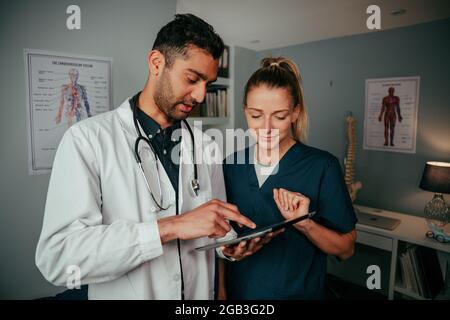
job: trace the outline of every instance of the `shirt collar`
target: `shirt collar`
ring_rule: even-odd
[[[139,108],[138,103],[141,92],[139,92],[130,99],[130,104],[131,108],[136,108],[137,112],[137,117],[140,124],[146,135],[150,138],[152,138],[158,134],[164,131],[164,136],[171,136],[173,132],[177,129],[181,128],[181,121],[177,121],[168,127],[163,130],[161,127],[153,118],[149,116],[143,111]]]

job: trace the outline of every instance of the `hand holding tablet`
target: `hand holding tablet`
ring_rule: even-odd
[[[223,246],[227,246],[239,243],[242,241],[245,241],[264,236],[270,233],[281,229],[298,222],[309,218],[313,216],[316,212],[309,212],[311,213],[296,218],[282,221],[278,223],[253,230],[241,236],[234,239],[224,241],[220,241],[215,243],[204,246],[198,247],[194,250],[201,251],[212,249]]]

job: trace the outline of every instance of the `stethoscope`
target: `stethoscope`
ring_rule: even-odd
[[[137,107],[135,103],[132,103],[133,119],[136,131],[138,136],[136,139],[134,149],[136,161],[139,166],[142,175],[145,181],[146,186],[154,202],[159,209],[160,210],[166,210],[171,206],[164,207],[163,202],[163,196],[159,168],[157,159],[157,155],[152,145],[150,140],[146,137],[142,135],[141,131],[138,124],[137,113]],[[157,174],[157,178],[160,197],[160,202],[157,201],[151,189],[148,181],[143,169],[142,165],[142,161],[139,152],[139,144],[142,140],[149,146],[152,151],[154,156]],[[194,170],[194,177],[191,181],[190,186],[195,196],[198,196],[198,192],[200,189],[195,153],[195,145],[194,136],[191,128],[186,120],[182,120],[189,132],[191,138],[192,144],[192,154]]]

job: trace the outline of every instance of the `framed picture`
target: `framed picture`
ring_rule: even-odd
[[[111,110],[113,105],[112,98],[112,58],[91,56],[86,56],[29,49],[24,49],[25,76],[26,82],[26,97],[29,159],[28,164],[30,174],[50,173],[55,154],[61,138],[70,126],[89,117]]]
[[[375,79],[366,79],[365,107],[364,128],[364,139],[363,148],[367,150],[374,150],[394,152],[412,153],[416,152],[417,119],[418,109],[420,76],[406,77]]]

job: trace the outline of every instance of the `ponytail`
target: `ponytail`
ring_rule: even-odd
[[[266,85],[270,88],[286,88],[292,97],[293,107],[299,107],[300,109],[299,115],[297,121],[292,124],[292,131],[294,139],[305,143],[307,138],[308,124],[308,115],[304,101],[303,88],[301,76],[297,66],[292,60],[284,57],[269,57],[261,59],[260,68],[254,72],[248,81],[245,87],[244,98],[244,106],[247,106],[247,96],[249,91],[254,88],[262,85]]]

